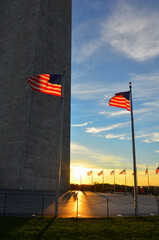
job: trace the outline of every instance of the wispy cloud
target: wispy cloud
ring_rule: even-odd
[[[84,146],[77,143],[71,143],[71,153],[72,157],[71,157],[74,163],[74,165],[80,161],[80,166],[86,166],[86,162],[85,159],[87,159],[87,167],[96,167],[103,166],[103,164],[108,167],[112,167],[112,161],[113,163],[113,167],[120,167],[122,162],[123,163],[125,162],[125,158],[119,156],[107,154],[103,154],[94,149],[87,148]],[[80,157],[79,155],[80,152]]]
[[[92,85],[85,83],[81,83],[83,84],[73,84],[72,87],[71,91],[72,95],[79,99],[84,100],[95,99],[100,97],[101,99],[101,94],[103,95],[109,90],[107,89],[102,87],[104,86],[98,86],[98,89],[97,86]]]
[[[154,151],[157,153],[159,153],[159,150]]]
[[[148,133],[137,136],[136,138],[143,138],[142,142],[149,143],[155,142],[159,142],[159,132],[150,132],[152,133]]]
[[[96,127],[86,128],[86,132],[89,133],[97,134],[98,133],[107,131],[117,128],[121,128],[128,124],[130,124],[130,122],[126,122],[124,123],[120,123],[112,125],[111,125],[104,127]]]
[[[126,140],[124,139],[129,140],[132,139],[127,137],[126,138],[126,134],[109,134],[105,135],[105,138],[110,139],[115,139]]]
[[[86,3],[87,1],[89,5],[94,9],[96,9],[102,6],[103,5],[103,1],[99,0],[98,1],[86,0]]]
[[[158,96],[159,88],[159,73],[155,73],[151,74],[130,74],[131,81],[134,83],[133,86],[133,91],[135,99],[140,100],[146,100],[146,103],[142,104],[145,106],[151,106],[151,108],[157,106],[158,106],[158,102],[156,98],[159,98]],[[155,105],[152,104],[154,103]]]
[[[105,31],[105,39],[115,48],[119,51],[123,52],[129,57],[134,59],[138,61],[144,61],[155,57],[159,55],[159,22],[157,21],[158,17],[158,11],[147,9],[141,9],[132,4],[132,5],[125,2],[127,1],[122,1],[114,10],[108,21],[103,24],[103,28]]]
[[[118,111],[114,112],[116,111],[112,112],[105,112],[107,111],[103,112],[99,112],[99,114],[103,115],[107,115],[111,117],[115,116],[126,115],[131,113],[126,110],[121,110],[123,111]]]
[[[80,127],[88,125],[88,122],[81,124],[72,124],[71,127]]]
[[[89,152],[89,149],[86,147],[76,143],[71,142],[71,151],[74,153],[80,153],[80,154],[84,153]]]
[[[155,57],[159,56],[159,31],[158,10],[151,9],[145,6],[142,10],[133,4],[128,4],[127,1],[119,1],[118,4],[115,4],[110,17],[102,21],[97,21],[93,24],[89,22],[82,25],[82,31],[80,32],[81,27],[79,26],[75,33],[77,39],[80,38],[81,46],[74,46],[73,51],[76,57],[75,60],[79,62],[83,62],[90,58],[92,55],[96,54],[99,49],[106,47],[110,45],[119,52],[124,53],[128,57],[140,62],[148,60]],[[90,37],[86,41],[86,36]]]
[[[89,125],[87,124],[92,124],[93,122],[94,121],[90,121],[85,123],[79,124],[72,124],[71,127],[81,127]]]

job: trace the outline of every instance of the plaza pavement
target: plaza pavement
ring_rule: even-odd
[[[58,217],[71,218],[69,217],[90,218],[95,217],[134,216],[134,200],[131,194],[117,193],[110,194],[110,193],[84,192],[78,191],[69,191],[61,195],[59,199],[59,204]],[[54,216],[55,200],[55,194],[29,194],[31,193],[25,194],[9,193],[5,194],[0,192],[0,215],[5,216],[26,216],[30,217],[39,216]],[[159,215],[159,200],[152,196],[142,195],[138,195],[138,210],[139,216],[154,215]]]

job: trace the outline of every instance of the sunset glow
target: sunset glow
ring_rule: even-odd
[[[73,167],[72,165],[71,169],[70,178],[70,183],[77,184],[92,184],[92,176],[87,176],[87,172],[91,170],[93,170],[93,184],[98,183],[103,183],[103,175],[99,176],[98,177],[98,173],[103,169],[95,169],[80,167]],[[138,185],[141,186],[146,186],[148,185],[148,181],[147,176],[144,171],[138,171],[137,177]],[[149,170],[149,182],[150,186],[158,186],[158,174],[155,174],[155,170]],[[110,171],[111,173],[112,169],[104,169],[104,183],[114,184],[114,175],[110,175]],[[118,174],[123,170],[121,169],[116,169],[115,172],[115,183],[118,184],[125,185],[125,175],[121,174],[123,175]],[[132,175],[133,171],[129,169],[127,169],[126,172],[126,182],[127,186],[133,186],[134,182],[134,176]]]

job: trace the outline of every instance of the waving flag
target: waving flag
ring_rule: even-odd
[[[87,173],[87,177],[88,176],[92,175],[92,171],[88,171]]]
[[[126,91],[128,92],[124,92],[116,93],[114,97],[111,98],[109,102],[109,106],[119,107],[120,108],[124,108],[128,110],[129,112],[130,110],[130,98],[129,94],[130,96],[130,91]]]
[[[148,173],[148,168],[146,168],[145,173],[146,176]]]
[[[98,177],[99,176],[103,175],[103,169],[102,171],[98,173]]]
[[[159,165],[158,168],[156,170],[156,174],[159,173]]]
[[[125,170],[126,169],[122,170],[119,174],[125,174]]]
[[[134,175],[134,172],[131,174]],[[136,173],[137,175],[137,170]]]
[[[46,94],[55,95],[61,97],[61,85],[62,75],[60,74],[39,74],[41,75],[36,75],[32,77],[29,78],[28,81],[30,85],[30,86],[33,90],[41,92]]]
[[[114,175],[114,170],[110,172],[110,175]]]

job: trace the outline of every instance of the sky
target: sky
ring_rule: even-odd
[[[138,181],[138,185],[147,185],[147,178],[145,171],[148,165],[149,171],[150,185],[159,185],[159,174],[154,174],[159,162],[159,20],[159,1],[152,0],[72,0],[72,41],[71,106],[71,183],[91,183],[91,177],[85,173],[93,169],[93,182],[102,182],[102,176],[98,177],[97,173],[104,169],[104,174],[105,182],[113,183],[113,176],[110,176],[110,172],[115,168],[116,176],[116,182],[123,185],[125,181],[125,176],[119,174],[122,170],[126,168],[127,178],[127,185],[133,185],[133,167],[132,152],[131,129],[131,119],[130,112],[125,109],[113,107],[109,106],[109,100],[116,93],[125,91],[129,91],[129,82],[132,82],[132,89],[135,137],[136,157]]]

